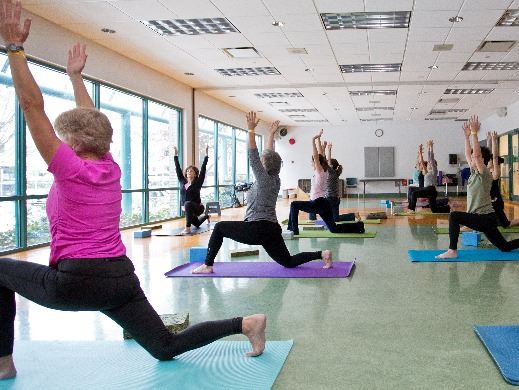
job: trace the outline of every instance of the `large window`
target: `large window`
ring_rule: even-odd
[[[179,109],[94,81],[85,80],[86,87],[92,97],[96,96],[97,107],[109,117],[114,131],[111,153],[122,169],[121,185],[123,189],[121,227],[169,219],[179,215],[179,190],[174,168],[172,146],[176,146],[182,151],[181,139],[182,117]],[[36,148],[16,101],[7,56],[0,52],[0,213],[3,222],[0,226],[0,252],[12,251],[46,243],[50,240],[48,222],[45,210],[46,199],[53,179]],[[75,108],[73,90],[68,77],[63,70],[53,69],[29,60],[29,67],[42,91],[45,103],[45,110],[52,123],[61,112]]]
[[[207,143],[210,147],[208,170],[201,195],[203,203],[217,199],[222,207],[229,207],[233,205],[233,199],[234,187],[236,183],[248,182],[253,180],[252,172],[249,168],[248,153],[248,135],[246,131],[202,116],[198,117],[199,141],[199,162],[203,161],[204,149]],[[262,136],[256,135],[256,141],[261,152]],[[242,194],[237,194],[241,203],[243,198]],[[215,139],[217,139],[216,149],[214,149]]]

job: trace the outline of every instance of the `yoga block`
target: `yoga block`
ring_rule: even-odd
[[[146,230],[150,229],[151,230],[162,229],[162,225],[160,224],[156,224],[158,225],[151,225],[143,226],[142,225],[141,230]]]
[[[477,232],[463,232],[462,234],[461,241],[463,245],[470,246],[477,246],[481,239],[481,233]]]
[[[309,226],[304,226],[303,225],[302,230],[325,230],[325,226],[323,225],[317,225],[313,226],[311,225]]]
[[[282,236],[284,240],[292,240],[294,237],[294,235],[292,231],[285,230],[287,231],[282,231]]]
[[[167,329],[173,334],[179,333],[187,328],[189,324],[189,313],[182,313],[178,314],[166,314],[160,315],[160,317]],[[127,340],[133,338],[131,334],[125,330],[123,330],[123,339]]]
[[[133,237],[135,238],[144,238],[151,237],[151,229],[145,229],[147,230],[135,231]]]
[[[380,199],[380,204],[384,205],[389,201],[387,200],[383,200],[385,199],[381,200]]]
[[[239,257],[248,256],[259,255],[259,249],[251,248],[238,248],[240,249],[235,249],[230,251],[230,256],[233,257]]]
[[[208,248],[206,247],[191,247],[189,250],[189,262],[204,262],[207,255]]]

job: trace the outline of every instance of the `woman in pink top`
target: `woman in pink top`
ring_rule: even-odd
[[[20,26],[21,4],[12,4],[11,0],[0,0],[0,33],[7,48],[14,86],[32,137],[49,170],[54,176],[54,182],[48,196],[47,210],[51,231],[51,249],[50,266],[4,258],[0,260],[0,380],[17,376],[12,356],[14,339],[15,292],[43,306],[59,310],[84,311],[100,311],[115,321],[132,335],[136,341],[157,359],[168,360],[186,351],[197,348],[228,335],[242,333],[248,337],[253,347],[248,356],[258,356],[264,351],[266,319],[262,314],[197,324],[176,335],[169,333],[143,292],[121,239],[119,228],[121,205],[120,169],[109,153],[113,130],[107,117],[95,108],[83,82],[81,74],[86,61],[85,47],[77,44],[69,51],[67,71],[72,83],[78,108],[63,113],[57,118],[53,127],[45,113],[43,97],[29,69],[22,46],[29,33],[30,19]]]
[[[311,183],[310,201],[293,201],[290,206],[289,220],[287,229],[293,231],[295,235],[299,235],[298,220],[299,211],[303,211],[309,213],[319,214],[325,223],[330,232],[335,233],[364,233],[364,223],[360,221],[352,223],[342,224],[336,224],[333,217],[333,213],[330,204],[326,198],[327,186],[327,178],[328,164],[326,159],[322,153],[319,153],[316,143],[318,143],[321,150],[320,139],[323,133],[322,129],[317,135],[312,138],[312,160],[314,172]]]

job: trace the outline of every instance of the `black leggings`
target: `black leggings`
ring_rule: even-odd
[[[208,218],[208,214],[204,214],[201,218],[197,218],[204,212],[204,206],[198,203],[190,201],[186,201],[184,204],[185,215],[186,221],[186,227],[193,225],[197,228]]]
[[[497,218],[495,213],[485,214],[482,215],[478,214],[462,212],[451,212],[449,216],[449,233],[450,241],[449,248],[453,250],[457,250],[457,246],[460,230],[460,225],[463,225],[480,232],[484,233],[488,240],[500,250],[506,252],[519,248],[519,239],[514,240],[507,242],[499,231]]]
[[[241,221],[230,221],[218,222],[215,226],[208,244],[208,253],[205,262],[206,266],[212,266],[225,237],[249,245],[262,245],[271,258],[283,267],[292,268],[310,261],[320,259],[322,255],[321,251],[311,252],[303,252],[292,256],[288,250],[282,237],[282,231],[280,225],[269,221],[264,220],[251,222]]]
[[[511,222],[509,220],[506,215],[504,211],[504,202],[502,198],[497,198],[496,200],[492,202],[492,205],[494,209],[498,222],[499,225],[503,227],[509,227]]]
[[[437,211],[437,206],[436,201],[437,195],[437,191],[435,186],[427,186],[429,187],[420,188],[410,191],[409,196],[410,198],[408,208],[414,211],[416,207],[417,199],[420,198],[426,198],[429,200],[430,208],[433,213]]]
[[[299,211],[303,211],[309,213],[313,212],[320,215],[330,232],[335,233],[364,233],[364,223],[359,221],[359,222],[347,224],[336,224],[334,220],[331,206],[326,198],[321,197],[314,200],[308,201],[293,201],[290,206],[289,222],[287,229],[292,231],[296,234],[299,234],[298,219]]]
[[[169,360],[186,351],[201,347],[223,337],[242,332],[241,326],[242,318],[238,317],[232,319],[199,323],[175,335],[169,332],[158,315],[150,304],[141,288],[132,263],[126,256],[116,258],[63,260],[59,262],[57,269],[39,264],[5,258],[0,259],[0,357],[11,355],[13,351],[14,337],[14,321],[16,312],[15,292],[24,297],[45,307],[65,311],[100,311],[112,319],[133,336],[135,340],[154,357],[160,360]]]
[[[335,222],[351,221],[355,221],[355,213],[352,213],[340,214],[339,208],[340,204],[340,198],[336,197],[328,197],[326,198],[330,205],[331,206],[333,218]]]

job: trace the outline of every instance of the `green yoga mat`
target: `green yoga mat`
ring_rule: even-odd
[[[300,231],[298,235],[294,235],[294,238],[373,238],[376,236],[376,232],[354,233],[332,233],[328,230],[322,231],[304,230],[306,231]]]
[[[510,233],[519,233],[519,226],[516,226],[507,228],[499,227],[498,228],[500,232],[505,234]],[[438,234],[448,234],[449,232],[449,228],[447,227],[439,227],[433,226],[432,228],[435,233]]]
[[[395,213],[394,216],[417,216],[428,215],[443,216],[447,216],[451,213],[434,213],[430,211],[417,211],[419,212],[411,213],[405,213],[407,212],[401,213]]]
[[[134,341],[116,342],[63,342],[15,341],[14,358],[18,373],[17,378],[0,381],[0,389],[67,389],[82,390],[101,389],[105,390],[118,389],[271,389],[293,345],[293,340],[288,341],[267,341],[265,352],[261,356],[253,358],[243,354],[251,349],[248,341],[216,341],[204,347],[185,353],[170,361],[158,361]]]
[[[363,224],[381,224],[381,219],[367,219],[361,221],[365,223]],[[302,221],[301,220],[298,224],[303,226],[312,225],[316,225],[316,221],[306,220]],[[354,223],[357,221],[344,221],[340,222],[336,222],[337,224],[346,223]],[[286,219],[281,222],[282,225],[287,225],[288,223],[288,219]]]

